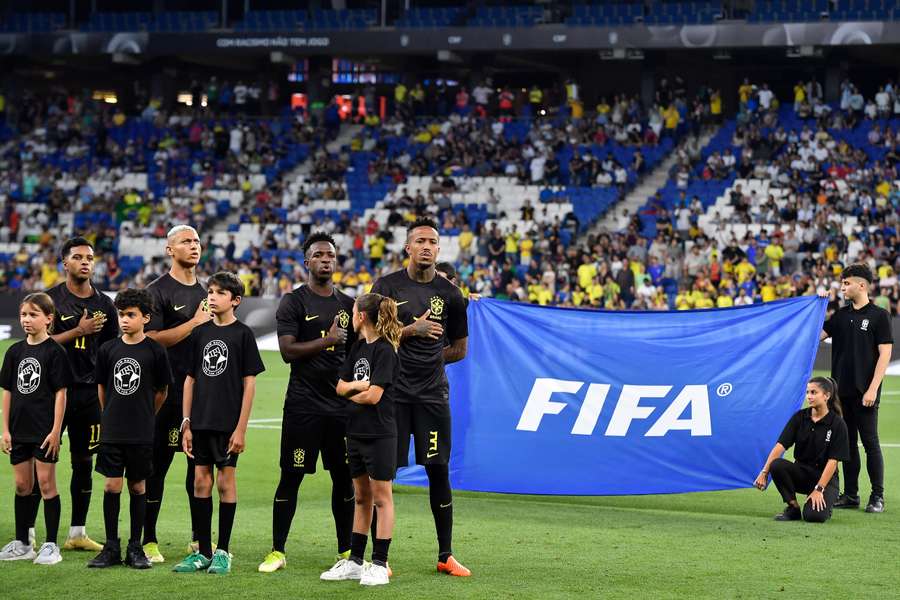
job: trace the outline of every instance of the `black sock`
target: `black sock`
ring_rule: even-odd
[[[57,544],[59,526],[61,513],[61,502],[58,493],[55,497],[44,500],[44,514],[46,529],[46,535],[45,542]]]
[[[430,504],[435,523],[439,547],[439,561],[445,562],[452,553],[452,532],[453,520],[452,493],[449,478],[449,470],[447,465],[426,465],[425,469],[429,480],[429,490]]]
[[[70,489],[72,509],[70,525],[74,527],[85,525],[89,509],[92,492],[92,463],[90,457],[85,461],[72,462],[72,476],[70,484]]]
[[[303,478],[303,473],[296,474],[283,471],[273,500],[273,550],[284,553],[286,542],[297,505],[299,487]]]
[[[235,518],[236,508],[236,502],[228,502],[220,501],[219,508],[219,527],[218,548],[224,551],[228,552],[229,548],[231,535]]]
[[[388,559],[388,552],[391,541],[391,538],[383,539],[373,538],[373,545],[372,562],[377,565],[382,566],[386,566]]]
[[[30,495],[21,496],[17,494],[14,501],[14,512],[16,539],[25,545],[29,544],[28,530],[30,525],[28,523],[32,502]]]
[[[185,487],[188,498],[191,520],[192,540],[198,540],[197,519],[202,514],[198,513],[198,509],[194,492],[195,466],[193,459],[187,458],[187,469],[185,483]]]
[[[135,544],[140,545],[141,539],[141,534],[146,517],[147,499],[146,493],[140,494],[131,493],[130,498],[130,533],[129,544]]]
[[[368,537],[367,535],[354,532],[351,533],[351,550],[350,559],[357,564],[362,565]]]
[[[213,506],[213,502],[210,496],[205,498],[194,498],[195,505],[196,517],[194,525],[195,527],[194,533],[199,544],[199,552],[209,559],[212,555],[211,540],[211,526]]]
[[[352,480],[349,475],[349,471],[345,469],[331,471],[332,485],[331,507],[336,531],[338,554],[342,554],[350,549],[355,505],[355,501]]]
[[[31,503],[28,516],[28,528],[34,528],[39,510],[41,498],[40,487],[35,469],[34,476],[34,482],[31,494],[29,496]]]
[[[103,510],[106,533],[106,539],[107,543],[119,541],[118,528],[118,520],[120,509],[120,493],[104,492]]]
[[[164,493],[165,478],[174,456],[173,452],[164,446],[154,447],[153,462],[153,474],[147,479],[146,486],[147,505],[146,510],[146,517],[144,527],[144,544],[158,542],[156,528]]]

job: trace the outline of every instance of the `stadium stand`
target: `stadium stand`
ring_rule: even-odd
[[[97,277],[108,288],[151,280],[161,272],[165,230],[174,222],[193,222],[206,242],[203,271],[226,267],[240,274],[250,295],[277,297],[305,276],[299,247],[309,231],[323,229],[336,235],[343,260],[336,277],[349,293],[361,293],[379,273],[401,265],[405,223],[425,213],[439,223],[444,257],[457,263],[463,289],[501,298],[571,306],[652,309],[727,306],[831,289],[840,267],[853,260],[867,260],[879,276],[877,300],[896,313],[899,299],[897,226],[900,191],[895,165],[900,119],[893,111],[897,92],[889,85],[861,105],[848,81],[846,107],[821,105],[813,82],[802,83],[803,99],[793,104],[769,97],[768,88],[745,83],[738,115],[716,128],[706,146],[700,149],[690,132],[709,123],[711,95],[671,99],[675,129],[665,132],[667,110],[655,105],[644,108],[624,97],[601,101],[591,114],[575,119],[565,109],[545,118],[501,117],[495,98],[481,112],[456,110],[440,118],[412,116],[400,103],[394,116],[343,127],[352,132],[343,148],[326,151],[324,132],[290,116],[266,120],[210,119],[196,113],[148,109],[130,117],[87,100],[78,114],[100,112],[103,125],[85,139],[48,140],[46,127],[18,133],[5,127],[2,138],[15,144],[3,157],[21,171],[5,176],[0,249],[4,288],[47,288],[58,276],[52,250],[61,238],[79,231],[95,240],[102,258]],[[667,183],[620,229],[587,236],[588,225],[609,211],[645,172],[651,171],[674,151],[678,159]],[[41,114],[47,125],[68,119],[48,104]],[[136,149],[152,139],[144,153]]]
[[[5,32],[28,33],[50,33],[64,28],[67,20],[65,13],[57,12],[16,12],[4,16],[0,22],[0,31]]]

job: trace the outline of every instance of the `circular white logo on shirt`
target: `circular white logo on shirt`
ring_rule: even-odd
[[[228,359],[228,347],[222,340],[212,340],[203,348],[203,361],[202,366],[204,374],[209,377],[215,377],[221,375],[227,367]]]
[[[141,374],[141,366],[134,358],[126,357],[117,361],[113,369],[114,385],[116,392],[121,395],[125,396],[134,394],[140,386]]]
[[[17,377],[17,387],[19,392],[23,394],[30,394],[37,390],[40,385],[42,368],[39,362],[34,357],[27,357],[19,363]]]
[[[365,358],[361,358],[356,361],[354,368],[354,381],[368,381],[370,376],[370,366],[368,360]]]

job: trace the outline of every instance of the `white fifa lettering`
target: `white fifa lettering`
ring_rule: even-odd
[[[537,431],[544,414],[557,415],[564,409],[567,403],[554,401],[550,399],[553,393],[576,393],[583,387],[583,382],[546,378],[537,378],[535,381],[516,429],[526,431]]]
[[[646,434],[649,437],[665,436],[671,430],[689,430],[692,436],[712,436],[708,391],[706,385],[686,385],[671,404],[663,413]],[[680,418],[689,405],[691,409],[691,416],[688,420]]]
[[[600,384],[592,383],[589,387],[575,423],[572,429],[571,433],[575,435],[591,435],[595,428],[610,388],[610,384]]]
[[[626,436],[631,423],[634,419],[647,419],[653,412],[655,407],[639,406],[640,398],[664,398],[672,388],[672,386],[654,386],[624,385],[617,404],[607,429],[605,435],[617,437]]]

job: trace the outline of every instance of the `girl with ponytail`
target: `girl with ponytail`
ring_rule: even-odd
[[[808,382],[806,394],[807,407],[794,414],[785,427],[754,484],[760,491],[766,488],[769,473],[775,485],[787,505],[783,512],[774,517],[779,521],[789,521],[802,519],[809,522],[823,522],[829,519],[840,490],[837,463],[849,459],[848,431],[844,421],[836,383],[831,377],[814,377]],[[794,455],[795,463],[781,457],[790,446],[795,446]],[[797,492],[808,495],[802,510],[796,498]]]
[[[322,578],[328,580],[357,579],[364,585],[381,585],[389,583],[388,554],[394,523],[392,484],[397,466],[397,429],[394,414],[394,388],[399,372],[398,348],[403,327],[398,319],[396,301],[371,292],[359,297],[354,304],[352,324],[359,337],[349,351],[340,373],[336,392],[350,401],[347,413],[347,450],[350,473],[354,483],[355,507],[350,558],[323,574]],[[373,542],[372,565],[363,570],[363,558],[375,506],[378,512],[377,527]]]

